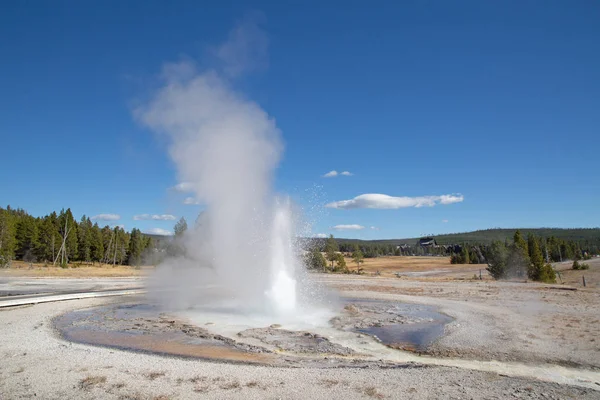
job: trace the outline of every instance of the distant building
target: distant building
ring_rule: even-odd
[[[424,248],[437,247],[437,244],[434,238],[428,237],[424,238],[419,239],[419,246]]]

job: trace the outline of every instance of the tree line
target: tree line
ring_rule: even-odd
[[[494,279],[522,278],[526,277],[532,280],[551,283],[556,282],[556,274],[550,263],[568,260],[574,260],[573,269],[584,269],[587,264],[580,264],[579,260],[590,258],[592,253],[588,248],[582,248],[581,243],[573,240],[560,239],[553,236],[544,239],[530,232],[525,238],[520,230],[516,230],[511,241],[494,241],[488,245],[474,244],[462,246],[461,252],[451,255],[451,262],[457,264],[480,263],[488,263],[487,269]]]
[[[488,272],[496,279],[503,279],[515,277],[527,277],[532,280],[550,283],[556,283],[556,274],[550,263],[550,258],[552,242],[547,240],[545,241],[530,233],[526,241],[519,229],[514,234],[512,243],[496,241],[484,249],[485,257],[488,264]],[[582,256],[579,249],[579,255],[574,256]]]
[[[79,222],[75,220],[70,209],[63,209],[58,213],[54,212],[42,217],[34,217],[30,215],[23,209],[14,209],[7,205],[6,209],[0,207],[0,267],[6,267],[10,265],[11,260],[20,260],[30,262],[39,262],[50,263],[64,267],[73,262],[90,263],[124,264],[136,266],[140,265],[145,255],[154,249],[153,239],[143,234],[140,230],[135,228],[128,232],[120,227],[100,226],[84,215]]]

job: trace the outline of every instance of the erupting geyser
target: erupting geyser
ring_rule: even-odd
[[[271,268],[271,287],[266,293],[275,312],[280,313],[288,313],[293,312],[296,306],[296,281],[294,278],[294,273],[295,263],[292,238],[291,220],[289,204],[283,205],[278,205],[275,211],[275,216],[272,229]]]
[[[273,174],[283,150],[280,133],[273,119],[258,105],[233,90],[229,64],[234,63],[239,76],[241,59],[246,63],[253,52],[243,47],[249,44],[260,44],[265,40],[260,28],[248,21],[235,30],[228,41],[217,52],[224,64],[221,69],[199,72],[191,62],[165,65],[163,76],[165,83],[146,104],[136,109],[136,116],[144,125],[166,137],[169,144],[169,153],[176,167],[183,188],[194,195],[205,208],[200,225],[188,230],[178,245],[183,251],[167,260],[158,269],[154,293],[171,306],[190,308],[212,304],[214,309],[246,315],[270,315],[291,317],[306,309],[301,303],[302,295],[313,289],[305,286],[302,268],[298,268],[294,246],[296,236],[289,200],[276,200],[272,188]],[[235,48],[244,56],[240,58],[232,53]],[[315,293],[310,293],[306,298],[314,299]]]

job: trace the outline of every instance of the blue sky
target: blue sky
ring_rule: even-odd
[[[21,207],[38,216],[70,206],[76,217],[118,213],[120,220],[108,222],[144,229],[172,229],[173,220],[134,220],[134,215],[170,215],[194,219],[200,207],[181,204],[186,195],[170,189],[177,183],[176,169],[168,157],[166,143],[134,120],[131,110],[156,87],[158,74],[166,61],[193,60],[201,67],[211,67],[210,49],[227,38],[229,32],[248,12],[261,11],[267,20],[263,25],[269,40],[268,63],[255,73],[235,82],[236,90],[256,102],[275,119],[285,141],[285,153],[276,173],[275,191],[290,194],[316,221],[312,232],[369,239],[395,238],[496,227],[595,227],[600,225],[598,158],[600,147],[600,3],[593,1],[455,1],[381,2],[376,8],[364,2],[282,2],[240,2],[86,1],[20,2],[4,2],[0,19],[0,183],[0,204]],[[354,198],[362,194],[414,197],[460,194],[463,201],[422,207],[329,209],[322,205]],[[331,170],[352,172],[352,176],[322,177]],[[364,230],[333,230],[337,225],[360,225]]]

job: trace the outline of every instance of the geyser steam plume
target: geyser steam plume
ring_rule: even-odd
[[[265,63],[252,57],[265,55],[266,37],[254,20],[247,20],[232,32],[228,41],[214,52],[223,64],[220,69],[200,71],[190,62],[167,65],[164,69],[164,86],[158,90],[148,103],[136,110],[136,115],[143,124],[169,138],[169,153],[176,166],[180,180],[190,183],[189,187],[206,207],[199,229],[189,231],[183,239],[184,255],[167,261],[159,269],[158,285],[173,289],[167,292],[170,302],[183,306],[192,306],[209,298],[207,287],[219,287],[219,293],[227,292],[237,308],[242,304],[247,308],[278,313],[291,313],[296,307],[296,281],[300,279],[293,247],[293,231],[289,202],[276,200],[272,192],[272,177],[283,150],[280,133],[273,119],[258,105],[234,90],[230,76],[238,76],[245,70]],[[259,47],[255,51],[247,46]]]

